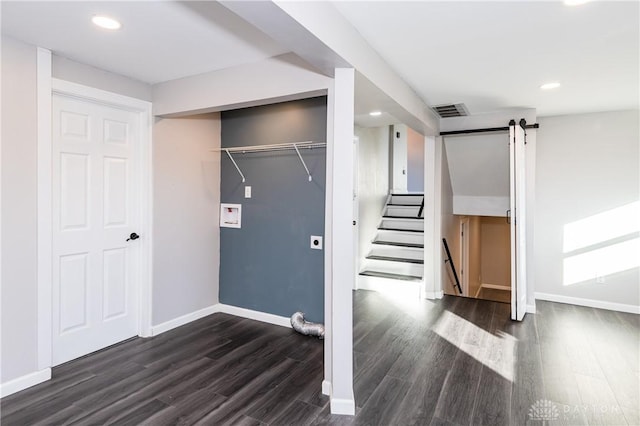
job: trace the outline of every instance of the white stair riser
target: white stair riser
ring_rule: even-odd
[[[421,202],[422,204],[423,197],[422,195],[400,196],[395,195],[397,196],[392,196],[391,199],[390,204],[410,204],[420,206]]]
[[[390,273],[422,277],[424,270],[424,264],[415,264],[411,263],[390,261],[370,259],[365,259],[364,265],[363,269],[372,271]]]
[[[407,298],[414,298],[419,299],[421,295],[422,282],[415,282],[395,280],[391,280],[384,278],[368,276],[359,276],[357,286],[360,289],[376,291],[383,293],[391,293],[393,296]]]
[[[399,229],[415,230],[424,231],[424,222],[420,220],[414,220],[392,219],[383,219],[380,226],[384,228]]]
[[[417,259],[424,260],[424,250],[419,248],[412,248],[393,246],[378,245],[374,244],[371,249],[371,254],[373,255],[393,257],[400,258],[413,259]]]
[[[424,244],[424,233],[393,231],[378,230],[377,236],[376,240],[385,241],[418,244]]]
[[[386,213],[387,216],[394,216],[413,217],[417,217],[419,210],[419,206],[412,207],[398,206],[387,206]]]

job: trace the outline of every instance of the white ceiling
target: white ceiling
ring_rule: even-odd
[[[601,1],[570,7],[560,2],[529,2],[525,1],[495,2],[420,1],[414,2],[380,1],[349,2],[337,1],[334,5],[356,28],[382,56],[429,105],[464,102],[472,114],[519,107],[536,107],[539,115],[551,115],[634,108],[639,106],[640,2]],[[539,86],[548,81],[560,81],[562,85],[558,90],[540,91]]]
[[[127,1],[72,1],[68,2],[48,1],[2,1],[2,33],[31,44],[50,49],[56,54],[106,70],[130,77],[150,84],[259,61],[288,51],[258,30],[218,3],[211,2]],[[89,21],[95,14],[104,14],[118,19],[123,25],[121,30],[113,32],[98,29]]]
[[[472,114],[519,107],[537,107],[538,116],[631,108],[638,108],[639,78],[639,2],[600,2],[569,8],[558,2],[438,2],[360,1],[335,3],[336,7],[429,105],[464,102]],[[216,2],[132,1],[39,1],[2,1],[2,33],[31,44],[49,48],[56,54],[151,84],[254,62],[289,51]],[[379,125],[397,121],[385,113],[376,120],[367,116],[368,110],[385,108],[393,101],[364,78],[356,80],[356,114],[361,125]],[[93,14],[107,14],[119,19],[124,26],[119,32],[97,30],[89,21]],[[538,85],[556,79],[563,85],[557,91],[541,92]]]

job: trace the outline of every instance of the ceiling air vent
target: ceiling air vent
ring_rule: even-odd
[[[453,104],[434,106],[433,109],[440,117],[445,118],[465,116],[469,116],[467,109],[463,103],[459,103],[457,104]]]

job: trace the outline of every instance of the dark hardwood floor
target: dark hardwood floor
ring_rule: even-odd
[[[1,399],[1,425],[67,424],[170,425],[353,425],[543,425],[640,425],[639,407],[640,399],[639,316],[540,301],[537,312],[518,324],[509,320],[509,304],[447,296],[439,301],[424,301],[408,304],[391,301],[376,292],[357,291],[354,298],[354,387],[357,409],[356,417],[330,415],[327,397],[321,394],[323,343],[319,340],[302,336],[289,329],[218,313],[151,339],[136,338],[53,369],[53,380]]]

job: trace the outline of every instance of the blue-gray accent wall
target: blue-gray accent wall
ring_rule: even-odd
[[[220,275],[219,298],[221,303],[288,317],[297,311],[303,311],[310,321],[324,322],[324,250],[310,249],[310,235],[324,236],[325,176],[326,148],[300,150],[313,178],[311,183],[295,151],[288,151],[234,154],[234,158],[246,178],[245,184],[226,154],[221,152],[221,202],[242,204],[242,229],[220,228]],[[306,141],[326,142],[327,106],[326,96],[223,112],[221,116],[221,144],[222,148]],[[252,186],[252,199],[244,198],[245,186]]]

